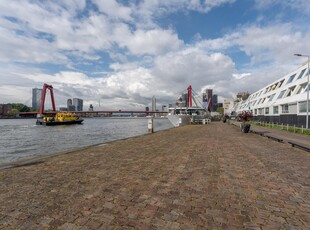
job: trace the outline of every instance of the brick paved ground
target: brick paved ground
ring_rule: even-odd
[[[47,159],[42,163],[22,167],[0,170],[0,229],[44,229],[48,228],[71,229],[239,229],[310,229],[310,179],[309,175],[310,155],[306,152],[268,139],[254,134],[242,134],[236,126],[218,123],[201,126],[187,126],[94,147],[80,151]]]

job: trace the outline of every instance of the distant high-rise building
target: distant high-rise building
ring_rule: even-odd
[[[73,106],[75,106],[75,110],[78,111],[83,111],[83,100],[78,98],[73,98]]]
[[[75,105],[72,104],[72,99],[68,99],[67,102],[67,111],[75,111],[76,109]]]
[[[68,99],[67,102],[67,106],[69,109],[69,106],[72,106],[72,99]]]
[[[240,100],[244,100],[249,99],[247,98],[251,95],[250,94],[249,92],[239,92],[237,95],[237,99]]]
[[[73,105],[67,107],[67,111],[76,111],[76,107]]]
[[[148,112],[149,111],[149,107],[145,107],[145,111]],[[150,113],[146,113],[146,116],[150,115],[148,114]]]
[[[93,111],[93,106],[94,105],[90,104],[89,111]]]
[[[152,98],[152,111],[156,111],[156,99],[154,95]]]
[[[203,107],[207,109],[209,110],[207,111],[211,111],[209,112],[213,111],[213,102],[212,97],[213,97],[212,93],[212,89],[206,89],[205,93],[203,93]]]
[[[224,114],[229,115],[234,115],[234,107],[236,102],[234,101],[236,100],[230,99],[225,99],[224,102],[223,106],[224,110]]]
[[[33,88],[32,91],[32,108],[34,111],[38,111],[40,109],[42,94],[42,89],[37,88]]]
[[[162,112],[168,112],[168,107],[166,105],[162,105]]]
[[[212,91],[214,90],[210,89],[207,89],[206,92],[208,99],[208,111],[211,111],[209,112],[213,111],[213,102],[212,98],[213,96],[213,92]]]
[[[215,93],[212,97],[213,107],[212,111],[215,112],[217,111],[218,107],[218,95],[216,94]]]

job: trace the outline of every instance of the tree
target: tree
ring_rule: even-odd
[[[30,108],[27,106],[21,103],[13,103],[12,106],[13,109],[15,109],[20,112],[30,112]]]
[[[217,110],[218,113],[223,114],[224,114],[224,108],[222,107],[218,107]]]

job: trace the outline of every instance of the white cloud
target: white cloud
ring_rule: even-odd
[[[177,34],[170,30],[155,29],[147,31],[138,30],[134,32],[133,36],[128,38],[128,42],[124,40],[124,42],[131,53],[135,55],[149,54],[153,55],[165,53],[179,49],[183,44],[178,38]]]
[[[87,7],[88,1],[84,0],[46,1],[25,1],[0,1],[0,64],[3,68],[0,72],[0,98],[8,97],[15,100],[10,91],[26,99],[26,88],[39,87],[45,82],[53,85],[57,92],[59,105],[64,104],[68,97],[82,97],[87,103],[95,102],[101,98],[101,104],[108,108],[121,108],[132,105],[143,108],[150,102],[153,94],[164,103],[171,103],[177,97],[177,93],[185,89],[190,83],[197,92],[209,86],[214,86],[214,91],[221,96],[229,97],[240,91],[252,92],[280,77],[294,68],[294,64],[303,62],[292,54],[300,52],[310,53],[309,41],[310,37],[308,30],[301,31],[292,23],[271,22],[261,27],[255,24],[239,25],[233,32],[214,39],[205,39],[201,35],[189,45],[179,37],[177,30],[161,28],[157,21],[159,15],[164,16],[170,13],[196,11],[205,13],[216,7],[234,2],[234,0],[182,0],[160,1],[156,0],[140,1],[133,1],[126,4],[118,0],[93,1],[98,7],[99,12]],[[93,74],[102,70],[107,72],[97,74],[96,79],[85,73],[64,70],[66,65],[78,69],[80,63],[86,64],[105,65],[102,69],[90,70]],[[60,70],[55,73],[48,73],[42,70],[31,68],[28,64],[47,63],[61,64]],[[237,68],[230,54],[231,50],[245,53],[251,59],[251,63],[241,64]],[[17,68],[17,65],[8,67],[5,65],[14,62],[22,62],[28,65]],[[275,2],[262,0],[260,7],[268,7]],[[104,64],[103,56],[108,55],[112,60]],[[20,86],[20,93],[12,89],[15,85]],[[87,13],[80,17],[80,12],[87,9]],[[307,1],[297,1],[302,5]],[[294,7],[286,3],[285,7]],[[106,66],[114,71],[110,73]],[[275,4],[282,4],[279,0]]]
[[[170,87],[173,86],[174,88],[183,89],[187,87],[190,83],[193,87],[193,88],[199,91],[205,85],[212,84],[217,81],[226,79],[230,76],[232,71],[234,71],[234,64],[230,58],[220,53],[216,53],[209,55],[203,52],[196,52],[184,50],[184,51],[156,58],[154,67],[153,72],[156,77],[159,78],[166,87]]]
[[[275,60],[279,63],[288,62],[286,61],[292,59],[292,55],[297,52],[296,51],[304,49],[304,45],[308,39],[309,35],[304,36],[299,32],[294,32],[292,29],[290,24],[278,24],[265,27],[258,27],[254,26],[248,27],[243,29],[241,38],[236,39],[236,44],[240,46],[243,51],[248,55],[252,57],[253,64],[262,62],[267,61],[271,61]]]
[[[94,3],[96,3],[100,11],[106,14],[110,17],[114,19],[118,19],[127,21],[131,21],[133,20],[131,16],[132,12],[132,9],[129,7],[124,6],[116,1],[117,0],[103,0],[105,1],[99,0],[94,0]]]
[[[245,78],[252,75],[250,74],[252,73],[242,73],[240,74],[232,74],[232,76],[236,79],[240,79]]]

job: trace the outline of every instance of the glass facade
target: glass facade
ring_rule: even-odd
[[[32,90],[32,108],[34,111],[38,111],[40,109],[41,101],[42,93],[42,89],[34,88]]]
[[[75,110],[78,111],[83,111],[83,100],[78,98],[73,98],[73,106],[75,106]]]

